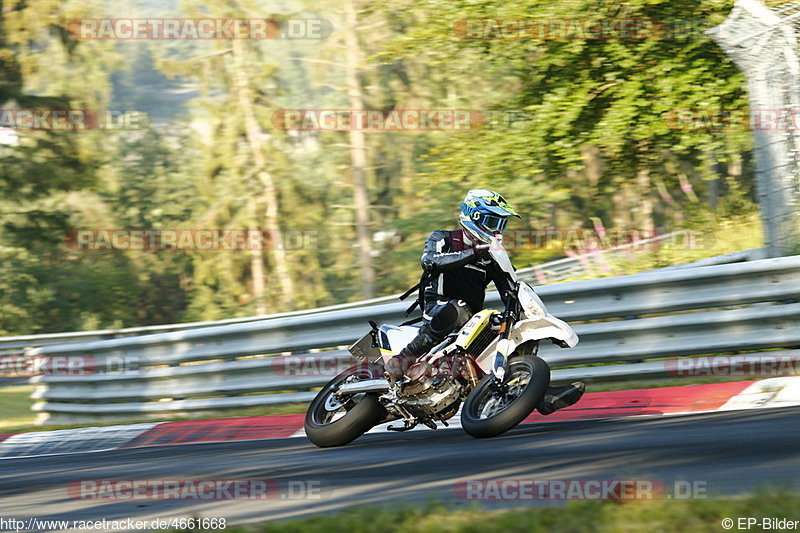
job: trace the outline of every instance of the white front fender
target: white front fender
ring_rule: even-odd
[[[547,339],[557,340],[571,348],[578,344],[579,338],[572,328],[565,322],[549,314],[539,317],[521,320],[516,323],[508,338],[508,342],[505,346],[503,351],[504,355],[509,355],[525,342]],[[484,372],[489,373],[493,372],[498,343],[494,342],[475,360]]]
[[[529,341],[547,339],[555,339],[561,341],[571,348],[577,345],[580,340],[574,330],[565,322],[548,313],[547,315],[540,317],[522,320],[516,323],[515,327],[509,335],[509,339],[517,346]]]

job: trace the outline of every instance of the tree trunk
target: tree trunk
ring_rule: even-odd
[[[293,282],[289,271],[282,232],[278,219],[278,201],[276,188],[271,175],[268,171],[263,144],[263,132],[256,118],[253,101],[249,85],[249,77],[246,71],[243,48],[240,40],[232,39],[232,45],[234,60],[234,74],[239,103],[244,116],[246,137],[251,150],[258,177],[262,185],[262,192],[264,204],[264,226],[269,235],[269,249],[279,290],[278,301],[284,310],[291,309],[294,290]],[[252,259],[252,268],[254,295],[257,302],[257,308],[266,312],[264,286],[263,258],[260,253],[254,253]]]
[[[629,193],[630,185],[626,182],[618,181],[612,196],[613,211],[612,216],[613,227],[618,230],[631,229],[632,222],[631,217],[630,195]]]
[[[589,185],[594,191],[596,189],[604,171],[604,167],[600,149],[594,145],[583,145],[581,148],[581,154],[584,167],[584,171]]]
[[[267,308],[264,274],[264,255],[262,249],[254,249],[250,251],[253,299],[255,303],[255,314],[262,315],[267,313]],[[250,221],[248,224],[248,231],[256,231],[258,228],[255,222],[258,218],[258,210],[256,198],[250,198],[248,202],[248,208]]]
[[[375,297],[375,272],[372,259],[372,240],[369,227],[370,219],[370,204],[366,177],[367,169],[366,144],[364,132],[354,128],[349,131],[350,155],[354,179],[353,188],[356,232],[357,236],[362,296],[367,299]],[[349,102],[351,109],[360,110],[364,108],[362,88],[359,80],[358,71],[361,55],[356,30],[358,20],[352,0],[344,0],[346,27],[344,37],[346,52],[345,64]]]
[[[654,236],[655,227],[653,217],[654,206],[651,191],[650,171],[646,168],[641,168],[637,173],[636,179],[639,201],[637,223],[638,227],[634,229],[643,231],[649,237]]]

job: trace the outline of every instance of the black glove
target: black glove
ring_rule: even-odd
[[[491,257],[489,249],[489,245],[479,245],[473,248],[475,261],[478,261],[489,258]]]

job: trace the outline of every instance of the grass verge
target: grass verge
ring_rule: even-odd
[[[396,533],[498,533],[525,533],[546,531],[550,533],[611,533],[666,532],[717,533],[727,530],[722,525],[723,519],[729,518],[734,521],[732,529],[736,531],[738,518],[756,518],[758,523],[750,526],[749,531],[765,531],[777,529],[773,527],[762,527],[762,518],[800,520],[800,494],[787,491],[763,491],[747,497],[685,500],[660,500],[622,503],[604,502],[575,502],[559,507],[518,508],[498,511],[486,511],[476,508],[453,510],[437,505],[400,509],[370,508],[354,508],[335,515],[324,515],[308,518],[226,528],[226,533]]]
[[[11,386],[0,388],[0,433],[9,433],[18,432],[15,428],[37,427],[32,424],[36,416],[31,409],[33,401],[29,398],[35,387],[27,385],[20,386]]]

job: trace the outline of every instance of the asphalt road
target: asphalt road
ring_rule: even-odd
[[[424,502],[432,499],[454,506],[467,504],[454,496],[453,487],[456,481],[487,478],[590,479],[640,478],[661,480],[669,488],[675,480],[704,483],[709,496],[744,493],[763,486],[800,487],[800,408],[783,408],[661,417],[572,422],[526,425],[495,439],[475,440],[458,430],[421,431],[404,434],[375,434],[365,436],[345,448],[317,449],[302,438],[120,450],[106,452],[0,461],[0,517],[82,520],[173,518],[183,516],[224,517],[230,522],[262,521],[340,510],[353,505]],[[79,501],[68,496],[67,485],[79,479],[273,479],[283,488],[291,482],[319,491],[318,498],[288,498],[286,492],[276,499],[202,502],[182,501]],[[491,502],[485,507],[531,505],[531,502]]]

